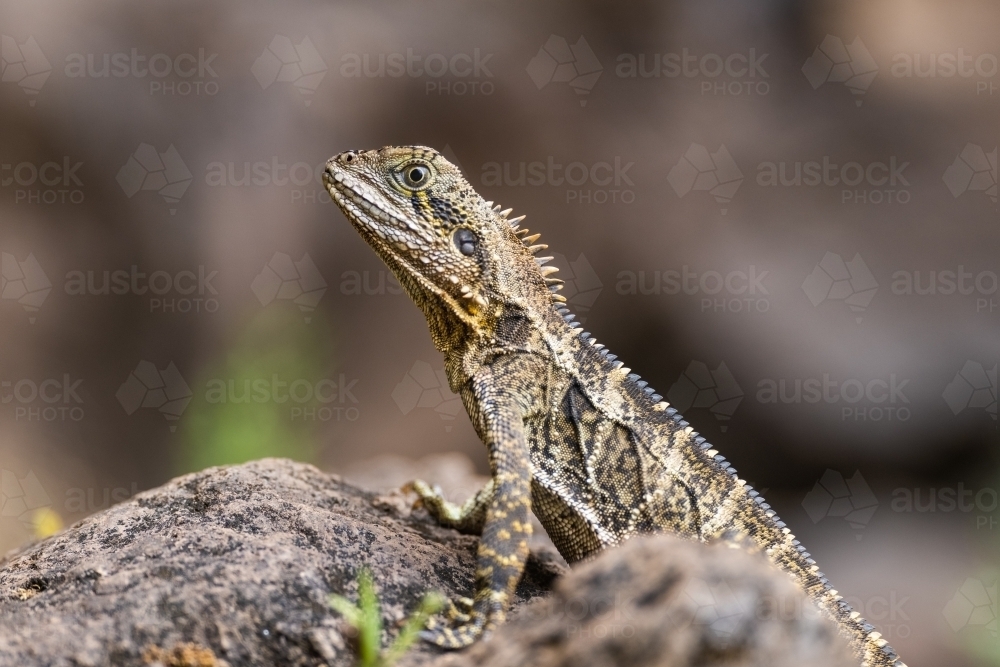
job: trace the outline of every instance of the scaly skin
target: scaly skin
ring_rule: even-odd
[[[434,343],[443,354],[450,387],[460,395],[477,433],[488,449],[492,481],[461,508],[447,502],[423,481],[411,484],[431,514],[443,525],[480,535],[475,595],[465,614],[452,607],[458,626],[437,626],[424,636],[443,647],[467,646],[501,623],[524,567],[531,530],[528,511],[534,511],[566,561],[574,563],[638,534],[665,531],[696,540],[737,539],[762,552],[789,575],[839,627],[863,666],[905,667],[882,637],[843,601],[775,512],[682,417],[572,319],[546,258],[535,256],[544,247],[504,211],[481,198],[454,167],[433,149],[415,146],[344,152],[328,160],[324,180],[334,202],[390,269],[426,317]]]

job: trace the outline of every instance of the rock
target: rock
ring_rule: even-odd
[[[424,511],[410,513],[408,501],[398,495],[376,495],[351,486],[308,465],[277,459],[268,459],[238,466],[215,468],[182,477],[81,521],[60,534],[7,555],[0,563],[0,665],[264,665],[354,665],[355,659],[341,619],[325,602],[331,591],[356,599],[356,574],[361,565],[371,567],[390,636],[396,635],[395,622],[407,616],[428,589],[438,590],[453,598],[472,590],[477,539],[432,525]],[[535,551],[518,592],[519,603],[547,592],[562,569],[553,554]],[[441,653],[437,648],[420,642],[407,661],[420,661]]]
[[[832,622],[827,621],[787,576],[776,570],[762,558],[723,544],[705,545],[660,535],[633,539],[574,570],[556,583],[554,595],[523,605],[494,636],[461,652],[432,660],[432,667],[562,667],[675,667],[701,665],[780,667],[858,667]]]
[[[355,665],[349,627],[326,603],[332,591],[356,600],[358,568],[370,567],[382,606],[386,645],[428,589],[454,598],[471,592],[477,539],[435,526],[423,510],[411,511],[409,500],[396,492],[381,495],[359,489],[311,466],[277,458],[189,474],[85,519],[60,534],[7,555],[0,562],[0,665],[154,665],[168,667]],[[451,655],[420,641],[399,666],[561,666],[744,665],[837,667],[850,664],[832,628],[788,579],[756,556],[731,548],[690,543],[666,535],[634,540],[568,572],[554,552],[533,548],[511,619],[491,639]]]

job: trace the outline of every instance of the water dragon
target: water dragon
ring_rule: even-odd
[[[341,152],[326,163],[324,186],[355,229],[382,259],[426,317],[435,347],[443,353],[449,385],[461,398],[476,431],[488,450],[491,480],[461,507],[446,501],[438,490],[419,480],[410,485],[434,519],[442,525],[479,536],[474,598],[454,610],[454,622],[425,630],[425,638],[444,647],[459,648],[489,634],[503,619],[526,562],[532,510],[566,561],[576,563],[638,534],[664,531],[702,542],[738,536],[791,576],[823,612],[835,621],[863,666],[906,667],[878,631],[847,604],[819,570],[814,560],[756,490],[656,392],[578,324],[559,291],[562,285],[535,235],[520,225],[522,220],[481,197],[451,163],[430,147],[410,146]]]

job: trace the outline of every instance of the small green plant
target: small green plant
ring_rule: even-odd
[[[417,608],[407,619],[397,637],[384,652],[381,648],[382,621],[380,605],[377,596],[371,571],[367,568],[361,568],[358,574],[358,600],[357,605],[341,595],[333,594],[329,595],[329,603],[332,608],[344,616],[346,620],[354,629],[357,634],[357,648],[359,660],[359,667],[390,667],[409,649],[431,616],[444,607],[444,598],[439,593],[426,593]]]

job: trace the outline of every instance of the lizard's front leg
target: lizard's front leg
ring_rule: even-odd
[[[515,589],[523,572],[528,554],[528,543],[532,529],[529,517],[531,472],[528,448],[524,432],[521,409],[513,398],[497,391],[489,380],[474,383],[480,432],[489,449],[492,477],[492,493],[486,508],[481,538],[478,549],[474,599],[468,621],[459,626],[437,628],[423,632],[423,638],[448,648],[459,648],[469,645],[503,621]]]
[[[481,535],[494,492],[494,482],[492,478],[482,489],[460,506],[454,504],[446,500],[438,489],[432,487],[422,480],[415,480],[404,486],[402,490],[415,492],[419,497],[419,501],[437,523],[445,527],[452,528],[468,534]]]

